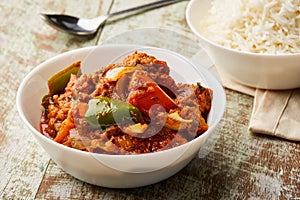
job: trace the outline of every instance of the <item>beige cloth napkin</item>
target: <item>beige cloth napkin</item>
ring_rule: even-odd
[[[192,60],[193,59],[206,67],[220,79],[224,87],[250,95],[254,97],[254,101],[252,113],[249,124],[249,130],[252,132],[265,134],[274,136],[294,141],[300,141],[300,89],[275,91],[273,90],[265,90],[252,88],[241,84],[232,80],[223,73],[217,70],[211,61],[206,53],[202,50],[193,56]]]

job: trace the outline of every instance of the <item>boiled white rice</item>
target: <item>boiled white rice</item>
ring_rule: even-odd
[[[211,9],[209,11],[209,17],[201,20],[201,26],[199,29],[202,35],[215,42],[226,47],[254,53],[273,54],[287,54],[300,53],[300,0],[213,0]]]

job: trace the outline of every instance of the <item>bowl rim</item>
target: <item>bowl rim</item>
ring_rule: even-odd
[[[34,136],[58,148],[61,148],[67,151],[72,152],[77,154],[97,156],[98,157],[123,158],[132,158],[143,157],[156,156],[162,154],[166,154],[170,151],[181,148],[186,148],[202,138],[210,134],[212,130],[219,124],[222,119],[225,112],[226,104],[226,95],[224,89],[221,85],[217,78],[210,73],[206,68],[202,67],[199,63],[195,63],[193,60],[189,59],[182,55],[170,50],[166,49],[148,46],[120,44],[105,44],[103,45],[89,46],[76,49],[61,53],[50,58],[37,65],[37,66],[28,73],[22,81],[18,88],[16,98],[16,104],[19,115],[24,123]],[[200,65],[207,75],[211,76],[209,78],[213,80],[216,84],[220,93],[221,97],[223,98],[221,102],[222,103],[221,108],[219,111],[218,117],[212,124],[206,132],[194,139],[184,144],[171,148],[162,151],[140,154],[127,154],[123,155],[119,154],[102,154],[84,151],[66,146],[62,144],[58,143],[42,134],[28,121],[23,110],[21,101],[22,97],[22,92],[25,87],[27,82],[40,70],[47,67],[50,63],[75,53],[83,52],[92,50],[95,48],[110,46],[112,47],[121,46],[128,46],[141,48],[142,47],[148,48],[163,49],[180,56],[188,61],[194,69],[200,73],[199,69],[197,69],[195,65]]]
[[[300,52],[298,53],[286,54],[280,53],[282,54],[263,53],[262,54],[258,53],[255,53],[246,51],[242,51],[235,49],[227,47],[226,47],[204,37],[196,28],[193,23],[193,21],[191,18],[191,11],[196,1],[199,2],[202,0],[190,0],[190,1],[187,6],[186,11],[186,20],[188,25],[194,34],[195,34],[202,40],[203,40],[211,45],[226,51],[229,51],[233,53],[246,55],[249,56],[268,57],[272,57],[270,58],[276,57],[274,58],[289,57],[298,57],[300,56]]]

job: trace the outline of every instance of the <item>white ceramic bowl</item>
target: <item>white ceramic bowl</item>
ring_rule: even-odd
[[[100,186],[115,188],[127,188],[143,186],[158,182],[171,176],[176,173],[189,163],[198,152],[208,136],[212,134],[222,117],[225,107],[225,94],[223,89],[217,80],[204,68],[196,64],[191,62],[183,56],[167,50],[147,47],[143,48],[135,46],[125,45],[105,45],[96,47],[88,47],[64,53],[46,61],[38,66],[28,74],[21,84],[17,94],[17,107],[20,115],[36,139],[55,162],[66,172],[83,181]],[[188,80],[194,82],[200,81],[213,90],[214,94],[212,109],[210,113],[208,123],[211,127],[204,134],[188,143],[175,148],[159,152],[139,155],[107,155],[84,152],[71,148],[65,146],[47,138],[39,132],[39,122],[42,110],[40,105],[42,97],[48,92],[47,83],[48,78],[74,61],[83,60],[83,70],[92,72],[100,66],[105,66],[115,60],[135,49],[145,52],[167,61],[171,67],[171,72],[175,78],[180,81]]]
[[[211,6],[211,0],[191,0],[187,8],[186,13],[187,22],[191,29],[197,36],[199,39],[201,44],[217,67],[217,69],[225,73],[235,80],[246,85],[257,88],[270,89],[291,89],[300,87],[300,80],[299,76],[300,72],[300,54],[279,55],[265,54],[258,54],[239,51],[221,46],[222,45],[217,44],[202,36],[201,32],[199,32],[199,27],[201,27],[200,19],[208,16],[208,11]]]

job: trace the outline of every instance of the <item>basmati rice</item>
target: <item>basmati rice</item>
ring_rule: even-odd
[[[226,47],[232,48],[237,50],[255,53],[270,54],[287,54],[300,53],[300,0],[214,0],[209,11],[209,15],[206,19],[201,19],[199,30],[202,35],[215,42]]]

